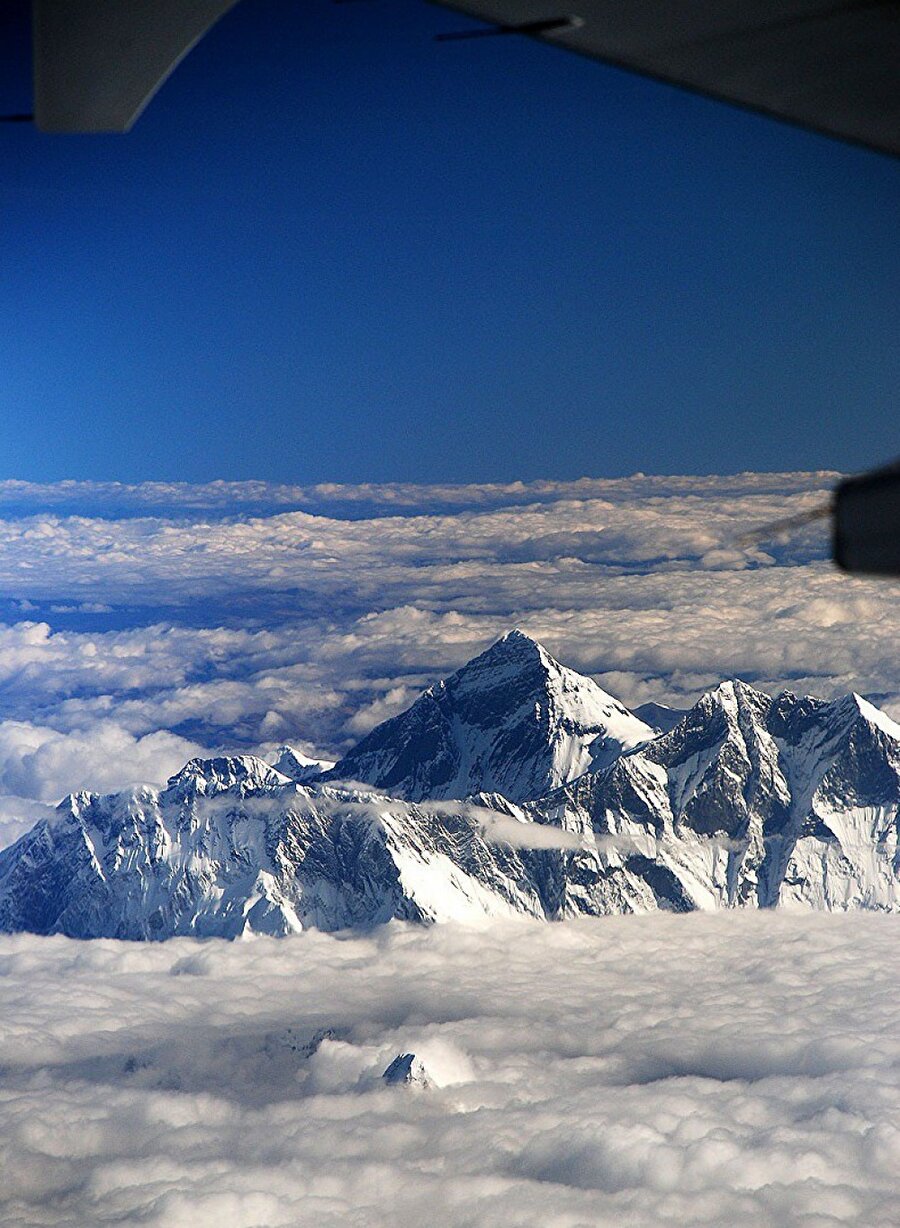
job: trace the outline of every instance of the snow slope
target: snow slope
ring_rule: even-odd
[[[138,939],[259,933],[282,935],[305,929],[367,928],[395,919],[439,921],[515,915],[555,919],[584,915],[739,908],[900,911],[900,727],[856,694],[829,703],[785,693],[775,699],[733,679],[708,692],[670,731],[648,739],[645,725],[589,681],[561,667],[535,642],[515,631],[371,735],[322,780],[304,784],[253,755],[191,760],[162,790],[143,788],[109,796],[75,793],[0,856],[0,930]],[[285,750],[277,762],[297,775],[311,768]],[[376,777],[375,785],[339,783],[338,776]]]
[[[544,915],[530,852],[485,839],[478,809],[466,805],[440,813],[373,793],[294,784],[258,758],[240,757],[192,761],[161,791],[145,788],[106,797],[83,793],[66,798],[50,821],[44,820],[0,856],[0,930],[156,940],[177,935],[236,937],[249,932],[283,935],[311,926],[328,930],[376,925],[394,918],[427,921],[516,914]]]
[[[332,770],[331,778],[366,782],[408,800],[460,798],[479,791],[496,792],[517,803],[535,798],[591,769],[605,766],[625,750],[651,738],[656,732],[591,680],[560,665],[540,644],[519,630],[513,630],[452,676],[428,689],[408,710],[376,727]]]

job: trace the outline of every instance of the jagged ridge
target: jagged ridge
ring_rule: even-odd
[[[516,913],[549,919],[647,910],[736,907],[869,908],[900,911],[900,727],[856,694],[829,703],[785,693],[775,699],[735,680],[708,693],[668,731],[651,738],[645,725],[591,682],[561,667],[534,641],[514,632],[366,739],[320,783],[302,784],[289,777],[314,771],[314,763],[282,747],[276,767],[250,755],[190,761],[161,791],[144,788],[106,797],[77,793],[0,856],[0,930],[148,939],[187,934],[234,937],[251,932],[286,934],[309,925],[329,929],[377,925],[394,918],[427,921]],[[341,772],[359,777],[361,768],[390,776],[410,795],[427,788],[473,793],[469,801],[406,800],[371,786],[341,786]]]
[[[900,727],[856,694],[829,703],[785,692],[775,700],[739,681],[728,681],[704,696],[671,731],[618,761],[605,773],[588,775],[566,787],[555,800],[554,816],[566,824],[588,826],[598,838],[608,837],[608,869],[651,879],[658,902],[673,908],[780,905],[831,909],[900,907],[897,848],[900,825]]]

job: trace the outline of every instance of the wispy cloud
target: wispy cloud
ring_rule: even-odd
[[[623,478],[583,478],[571,481],[544,480],[503,483],[424,485],[412,483],[387,483],[290,485],[256,481],[217,481],[201,484],[153,481],[136,484],[82,480],[43,484],[11,479],[0,480],[0,508],[25,513],[31,510],[71,509],[77,514],[108,516],[131,516],[143,513],[185,516],[210,513],[232,516],[257,510],[264,515],[288,509],[355,517],[388,512],[430,514],[444,509],[453,511],[570,500],[606,499],[614,502],[682,494],[698,496],[713,495],[781,494],[785,491],[815,490],[839,476],[825,471],[813,473],[746,473],[730,476],[651,476],[639,474]]]

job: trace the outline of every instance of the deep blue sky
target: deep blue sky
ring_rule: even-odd
[[[243,0],[182,63],[129,136],[49,137],[22,126],[0,125],[3,320],[0,342],[0,476],[40,480],[269,478],[281,481],[448,481],[791,468],[861,468],[898,452],[900,163],[692,96],[520,39],[435,44],[432,34],[469,24],[452,13],[412,0],[334,5],[321,0]],[[3,112],[30,108],[27,50],[23,6],[10,7],[0,93]]]

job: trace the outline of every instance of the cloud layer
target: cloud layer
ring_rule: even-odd
[[[839,576],[828,562],[824,529],[812,523],[785,541],[746,543],[749,530],[823,503],[834,475],[743,475],[725,478],[636,478],[463,487],[367,486],[306,488],[217,483],[202,487],[66,483],[51,487],[0,483],[0,797],[0,815],[11,813],[10,795],[47,802],[72,787],[106,788],[136,780],[162,780],[183,750],[258,748],[289,740],[308,752],[332,756],[515,624],[544,640],[549,649],[633,706],[652,699],[681,708],[723,677],[736,675],[773,692],[785,687],[830,696],[855,688],[900,715],[893,585]],[[0,817],[0,840],[13,831]]]
[[[308,933],[283,943],[134,945],[19,936],[0,940],[4,1009],[0,1025],[0,1221],[20,1224],[272,1225],[429,1224],[571,1228],[589,1224],[885,1227],[895,1219],[899,1154],[895,918],[740,916],[613,919],[560,926],[406,929],[353,938]],[[335,753],[516,624],[633,706],[652,699],[682,707],[726,675],[828,696],[856,688],[900,716],[894,586],[835,574],[821,527],[809,525],[787,541],[745,544],[746,532],[825,500],[832,475],[747,475],[730,478],[652,478],[456,488],[390,486],[298,488],[216,483],[206,486],[0,483],[0,842],[15,838],[67,790],[159,781],[203,749],[271,747],[284,739],[309,752]],[[398,1052],[416,1052],[438,1086],[421,1094],[383,1086],[379,1075]]]
[[[772,1226],[886,1228],[895,1221],[900,1165],[900,1070],[895,1059],[900,1007],[894,972],[897,926],[894,917],[738,915],[606,919],[555,926],[510,922],[479,928],[394,926],[376,935],[347,938],[311,932],[281,942],[132,944],[18,937],[0,939],[5,1008],[0,1023],[1,1218],[5,1223],[71,1225],[139,1222],[154,1226],[396,1225],[567,1228],[590,1224]],[[416,1052],[439,1086],[427,1091],[384,1087],[379,1075],[400,1052]]]

